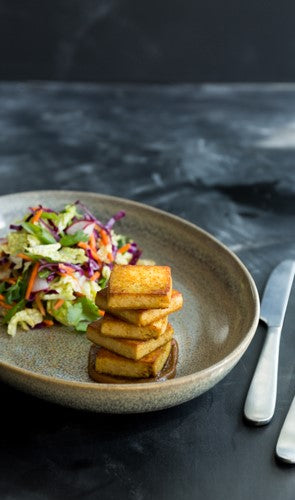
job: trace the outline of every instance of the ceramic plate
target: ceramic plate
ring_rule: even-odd
[[[170,316],[179,346],[179,360],[176,378],[162,383],[112,385],[93,383],[87,375],[87,360],[90,343],[83,334],[79,334],[64,326],[35,330],[27,332],[19,331],[14,338],[8,336],[4,327],[0,326],[0,377],[6,382],[22,390],[42,398],[67,406],[101,412],[123,413],[152,411],[173,406],[189,400],[208,390],[223,378],[239,360],[248,346],[256,330],[259,314],[259,299],[255,285],[249,273],[236,256],[214,238],[196,226],[180,218],[148,206],[124,199],[91,193],[60,191],[38,191],[0,197],[0,237],[9,232],[9,224],[24,214],[28,206],[34,206],[40,203],[58,210],[66,204],[80,199],[103,221],[107,221],[114,213],[121,209],[126,211],[126,217],[117,223],[116,230],[133,238],[143,250],[143,257],[154,260],[158,265],[171,265],[174,287],[182,292],[184,299],[184,308]]]

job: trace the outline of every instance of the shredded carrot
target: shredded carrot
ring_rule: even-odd
[[[29,261],[33,261],[31,260],[33,259],[28,256],[22,253],[20,253],[15,256],[22,258],[24,260]]]
[[[59,299],[55,304],[53,307],[56,311],[57,310],[62,306],[65,301],[64,299]]]
[[[128,243],[124,245],[119,249],[118,250],[117,252],[119,253],[123,253],[122,254],[128,251],[131,246],[131,245],[132,244]]]
[[[43,305],[39,294],[37,294],[35,300],[37,306],[39,310],[43,317],[46,313]]]
[[[90,238],[90,246],[91,250],[96,251],[96,243],[95,238],[93,233],[91,233]]]
[[[90,247],[87,243],[83,242],[80,242],[76,245],[79,247],[85,249],[85,250],[90,249]]]
[[[43,322],[45,325],[49,327],[54,325],[54,322],[53,321],[48,319],[44,319]]]
[[[104,316],[105,315],[105,311],[104,310],[100,310],[100,308],[98,311],[100,315],[100,316]]]
[[[112,253],[109,252],[107,255],[108,260],[111,262],[113,262],[114,258]]]
[[[76,245],[79,246],[81,248],[83,248],[85,250],[90,250],[93,258],[100,264],[102,262],[98,255],[96,251],[90,247],[90,245],[84,242],[80,242]]]
[[[0,301],[0,306],[6,309],[11,309],[13,306],[6,303],[2,301]]]
[[[100,272],[96,271],[98,272],[96,272],[91,276],[90,280],[93,281],[97,280],[100,276]]]
[[[1,294],[0,295],[0,300],[1,300],[5,301],[5,297]]]
[[[59,264],[59,268],[63,270],[67,273],[69,274],[73,274],[75,271],[74,269],[68,266],[63,264]]]
[[[98,252],[96,252],[92,250],[91,251],[92,255],[95,260],[100,264],[102,263],[102,262],[97,253]]]
[[[39,220],[43,212],[44,211],[40,208],[41,209],[37,210],[31,220],[31,224],[32,222],[33,224]]]
[[[36,279],[40,264],[38,263],[40,262],[36,262],[31,273],[27,288],[25,296],[26,301],[27,300],[29,300],[30,295],[35,281]]]
[[[6,279],[5,281],[10,284],[12,284],[12,285],[16,283],[17,280],[16,279],[11,277],[11,278]]]
[[[100,231],[101,239],[103,245],[107,245],[109,241],[108,235],[107,234],[105,230],[101,229]]]

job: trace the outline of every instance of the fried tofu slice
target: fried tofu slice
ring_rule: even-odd
[[[146,326],[139,326],[128,323],[111,315],[106,313],[101,322],[101,333],[109,337],[116,337],[123,338],[144,340],[152,338],[158,338],[166,330],[168,322],[168,318],[167,316]]]
[[[111,384],[118,384],[151,382],[161,382],[175,377],[178,357],[178,346],[177,341],[173,338],[171,341],[171,348],[167,359],[160,371],[157,372],[156,376],[150,376],[146,378],[140,378],[142,377],[135,378],[133,377],[113,375],[108,373],[103,373],[96,371],[95,366],[97,354],[102,348],[94,344],[92,344],[89,351],[88,364],[88,373],[91,379],[98,383]],[[142,360],[135,362],[138,363]]]
[[[109,281],[107,303],[109,307],[123,309],[140,309],[165,308],[170,305],[172,290],[172,285],[171,270],[169,266],[121,265],[114,265]]]
[[[108,350],[102,347],[101,347],[96,355],[95,366],[95,371],[101,373],[117,376],[136,378],[143,378],[154,377],[161,371],[167,360],[171,349],[171,340],[143,357],[137,361],[126,358]]]
[[[138,360],[172,339],[174,331],[170,324],[167,325],[165,332],[156,339],[142,340],[136,340],[107,337],[101,333],[101,323],[96,322],[95,328],[90,324],[87,330],[87,338],[92,342],[118,354],[127,358]]]
[[[183,304],[183,298],[182,293],[176,290],[172,290],[171,300],[170,304],[167,308],[143,309],[131,310],[133,309],[115,309],[108,307],[107,302],[107,290],[106,288],[97,293],[96,298],[96,305],[102,310],[111,313],[112,315],[135,325],[145,326],[157,321],[166,316],[182,308]]]

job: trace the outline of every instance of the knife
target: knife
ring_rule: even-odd
[[[253,423],[257,425],[264,425],[270,422],[274,413],[276,402],[280,337],[295,270],[295,262],[291,260],[285,260],[280,263],[272,272],[265,288],[261,304],[260,319],[268,326],[266,337],[252,381],[245,401],[244,412],[245,417]]]
[[[295,397],[294,397],[280,433],[276,448],[276,453],[279,458],[285,462],[292,464],[295,464]]]

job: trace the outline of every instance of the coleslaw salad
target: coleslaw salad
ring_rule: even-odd
[[[10,225],[11,232],[4,238],[0,239],[0,312],[9,335],[14,336],[19,326],[22,330],[53,325],[56,321],[84,333],[89,323],[104,315],[95,304],[96,293],[106,286],[114,263],[121,264],[136,264],[142,252],[133,240],[121,234],[116,234],[113,228],[116,222],[125,216],[125,211],[120,211],[104,224],[79,200],[58,212],[43,206],[29,207],[28,212],[20,222]]]

